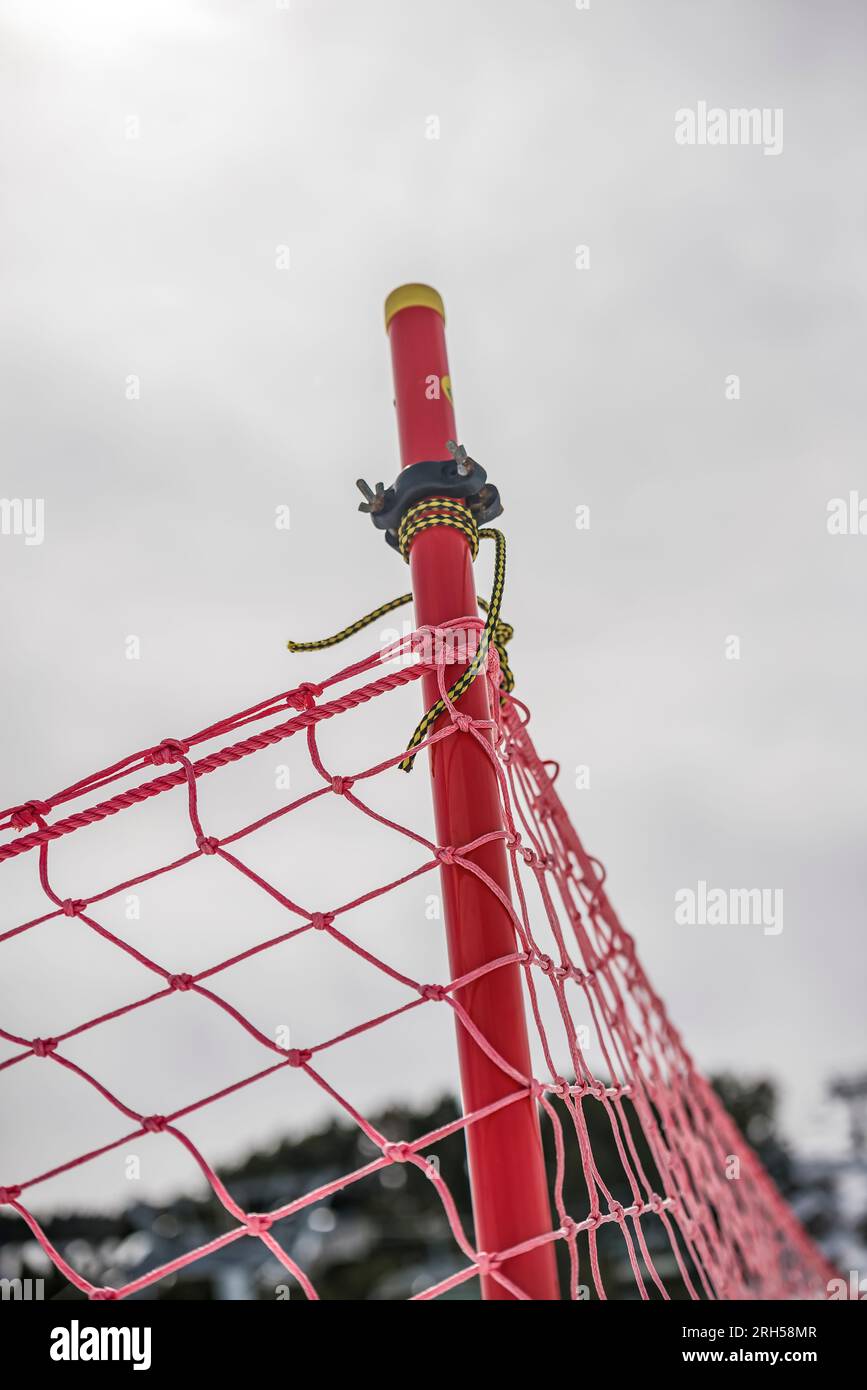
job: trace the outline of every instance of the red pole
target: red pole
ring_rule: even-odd
[[[536,1103],[529,1096],[466,1128],[477,1249],[491,1255],[553,1229]],[[404,285],[386,300],[386,326],[391,346],[402,466],[448,458],[446,440],[457,438],[444,334],[444,309],[439,294],[426,285]],[[498,785],[488,758],[473,738],[458,734],[428,749],[438,841],[442,846],[461,846],[503,826]],[[515,953],[516,937],[508,912],[484,883],[461,866],[442,866],[442,883],[451,975],[456,979],[495,959]],[[418,626],[435,625],[478,612],[471,554],[467,541],[457,530],[439,525],[417,535],[409,556]],[[499,1053],[524,1076],[532,1075],[519,965],[498,968],[460,990],[457,997],[477,1027]],[[516,1082],[488,1058],[458,1020],[457,1035],[464,1113],[470,1113],[516,1091]],[[503,1263],[501,1271],[533,1299],[559,1299],[553,1242]],[[506,852],[500,840],[475,849],[470,856],[510,900]],[[460,711],[482,720],[491,718],[487,684],[479,677],[460,700]],[[492,1276],[481,1279],[485,1299],[508,1299],[512,1297]],[[423,678],[426,709],[439,695],[435,673]],[[460,666],[446,671],[447,686],[459,676]]]

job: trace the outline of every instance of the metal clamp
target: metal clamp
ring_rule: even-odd
[[[408,507],[429,497],[447,497],[464,500],[479,525],[485,525],[500,515],[503,510],[498,489],[488,482],[485,470],[473,459],[468,456],[465,447],[449,440],[446,445],[453,457],[440,461],[423,461],[403,469],[395,483],[386,489],[380,481],[373,490],[362,478],[357,481],[357,486],[366,500],[359,505],[359,511],[369,514],[376,528],[384,531],[386,541],[395,551],[399,549],[397,535],[401,519]]]

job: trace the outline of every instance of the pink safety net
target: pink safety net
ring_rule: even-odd
[[[410,978],[352,939],[352,910],[446,864],[486,879],[471,857],[477,846],[440,846],[411,826],[396,823],[369,805],[377,779],[390,774],[406,753],[402,745],[372,766],[336,775],[324,765],[318,732],[323,723],[412,683],[435,666],[445,695],[443,669],[428,653],[447,650],[451,632],[420,632],[315,684],[305,683],[186,736],[144,748],[42,800],[32,800],[0,814],[0,831],[16,832],[0,846],[0,863],[33,853],[48,910],[0,933],[0,946],[63,915],[77,918],[111,950],[126,953],[153,974],[153,991],[55,1036],[27,1037],[0,1029],[14,1051],[0,1066],[33,1068],[33,1103],[38,1104],[40,1066],[64,1067],[118,1113],[117,1139],[37,1174],[0,1172],[0,1204],[15,1211],[65,1278],[92,1299],[124,1299],[243,1237],[258,1238],[311,1298],[319,1297],[309,1274],[282,1248],[272,1229],[275,1224],[394,1163],[415,1165],[435,1187],[455,1241],[455,1271],[415,1297],[429,1300],[483,1274],[498,1280],[518,1299],[527,1296],[501,1268],[511,1256],[547,1242],[561,1242],[568,1256],[563,1294],[577,1299],[584,1284],[606,1297],[597,1246],[604,1233],[619,1235],[640,1298],[670,1296],[646,1234],[651,1223],[664,1234],[668,1259],[690,1298],[821,1298],[832,1273],[689,1055],[637,959],[635,945],[607,898],[603,867],[584,848],[555,790],[557,765],[539,758],[528,732],[528,711],[514,696],[500,700],[498,655],[490,650],[486,672],[497,714],[489,722],[471,721],[452,706],[422,748],[452,737],[476,739],[491,760],[501,792],[503,828],[484,838],[505,841],[513,880],[515,953],[490,964],[489,970],[520,964],[531,1028],[537,1030],[543,1074],[519,1077],[480,1033],[461,1005],[462,978],[432,984]],[[188,1151],[234,1223],[228,1232],[120,1287],[95,1287],[52,1245],[26,1200],[35,1187],[147,1134],[158,1134]],[[345,1112],[380,1152],[374,1160],[269,1212],[246,1212],[184,1129],[184,1119],[283,1068],[295,1068]],[[328,1078],[329,1053],[396,1016],[417,1009],[448,1008],[511,1079],[504,1099],[431,1133],[390,1142]],[[263,1067],[168,1114],[144,1114],[65,1053],[72,1039],[175,993],[194,993],[228,1016],[263,1048]],[[450,1188],[422,1157],[424,1149],[529,1094],[537,1099],[554,1139],[553,1225],[515,1250],[478,1252],[462,1223]],[[286,910],[286,930],[193,974],[175,974],[100,922],[100,906],[113,896],[208,856],[219,857]],[[320,932],[406,989],[404,1005],[302,1048],[283,1049],[219,994],[220,976],[254,957],[266,971],[273,956],[304,934]],[[335,797],[413,843],[419,854],[416,868],[340,906],[302,906],[244,862],[243,842],[273,822],[302,815],[318,798]],[[61,898],[51,882],[51,845],[148,800],[180,790],[186,796],[191,840],[179,857],[78,899]],[[203,778],[297,735],[304,738],[321,786],[218,838],[208,833]],[[621,1168],[621,1202],[596,1164],[584,1111],[590,1104],[602,1106]],[[605,1067],[601,1076],[590,1069],[575,1021],[576,1006],[593,1021]],[[550,991],[570,1066],[567,1076],[555,1065],[543,992]],[[581,1209],[567,1210],[564,1194],[568,1163],[580,1168]],[[730,1154],[740,1155],[740,1175],[732,1182],[725,1167]],[[540,911],[530,912],[528,886],[535,884]],[[143,777],[111,795],[111,784]]]

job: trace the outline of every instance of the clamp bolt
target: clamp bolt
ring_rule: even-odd
[[[359,512],[375,514],[382,510],[385,503],[385,491],[383,482],[378,482],[374,492],[364,479],[358,479],[356,485],[366,501],[361,503],[358,508]]]
[[[473,459],[468,456],[465,447],[449,439],[446,444],[449,451],[453,456],[456,466],[456,470],[459,476],[464,477],[471,475],[477,465]]]

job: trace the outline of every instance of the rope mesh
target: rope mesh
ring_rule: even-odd
[[[637,960],[633,938],[622,927],[606,894],[604,869],[583,847],[555,790],[556,764],[542,762],[528,734],[528,711],[513,695],[501,699],[500,663],[493,647],[487,652],[484,676],[491,688],[492,721],[471,720],[449,702],[444,669],[457,626],[421,631],[319,682],[302,684],[189,735],[145,748],[52,795],[0,812],[0,831],[18,832],[0,846],[0,863],[33,852],[49,910],[0,933],[0,945],[64,916],[78,919],[110,949],[128,954],[154,976],[151,993],[51,1036],[35,1038],[0,1029],[13,1051],[0,1067],[62,1067],[114,1109],[119,1119],[117,1138],[32,1176],[0,1171],[0,1204],[15,1210],[62,1275],[91,1299],[124,1299],[245,1236],[258,1239],[312,1300],[318,1297],[313,1281],[271,1231],[277,1223],[395,1163],[412,1165],[434,1184],[455,1242],[455,1271],[414,1297],[429,1300],[485,1273],[521,1299],[527,1296],[500,1268],[510,1257],[548,1242],[561,1242],[568,1255],[568,1294],[575,1299],[587,1283],[604,1299],[597,1242],[617,1232],[641,1298],[670,1296],[647,1230],[663,1231],[672,1267],[691,1298],[822,1297],[832,1270],[803,1230],[689,1055]],[[430,985],[410,977],[352,939],[352,910],[447,864],[497,889],[471,857],[481,844],[499,839],[506,845],[513,884],[515,951],[486,969],[520,965],[541,1073],[521,1077],[494,1051],[462,1007],[460,992],[473,976]],[[184,1146],[233,1222],[231,1230],[117,1288],[95,1286],[51,1243],[27,1203],[27,1193],[148,1133]],[[379,775],[401,764],[403,749],[351,775],[334,775],[323,762],[318,733],[325,722],[414,681],[435,668],[447,715],[420,748],[454,737],[475,739],[496,769],[504,826],[470,845],[444,846],[378,812],[367,800]],[[266,1213],[246,1212],[184,1129],[184,1119],[285,1068],[294,1068],[346,1113],[378,1151],[377,1158]],[[400,1142],[389,1141],[329,1079],[329,1051],[411,1010],[445,1007],[502,1068],[511,1085],[503,1099],[433,1132]],[[263,1067],[170,1113],[144,1114],[64,1053],[67,1042],[175,993],[198,994],[263,1048]],[[478,1252],[463,1225],[450,1187],[422,1156],[424,1149],[529,1095],[537,1098],[553,1134],[556,1168],[552,1191],[553,1226],[512,1250]],[[286,910],[286,930],[192,974],[172,972],[100,922],[100,903],[149,880],[177,872],[204,857],[218,857]],[[220,995],[219,976],[251,958],[265,971],[301,935],[319,932],[406,990],[405,1003],[331,1038],[284,1049]],[[246,863],[241,853],[246,838],[330,795],[407,839],[419,854],[416,868],[337,907],[303,908]],[[192,842],[178,858],[80,898],[61,898],[48,875],[51,845],[117,813],[183,786]],[[219,838],[207,833],[203,777],[297,735],[303,735],[321,786]],[[584,1110],[593,1103],[603,1107],[622,1168],[621,1203],[595,1162]],[[576,1021],[576,1012],[591,1019],[605,1068],[591,1069]],[[567,1210],[564,1194],[571,1156],[580,1168],[581,1208]],[[160,774],[106,796],[113,784],[157,767]],[[728,1155],[739,1154],[742,1168],[736,1182],[725,1176]],[[196,758],[196,747],[240,733],[244,735]],[[556,1018],[561,1037],[553,1041],[546,1015]],[[554,1059],[561,1052],[571,1060],[565,1076]]]

